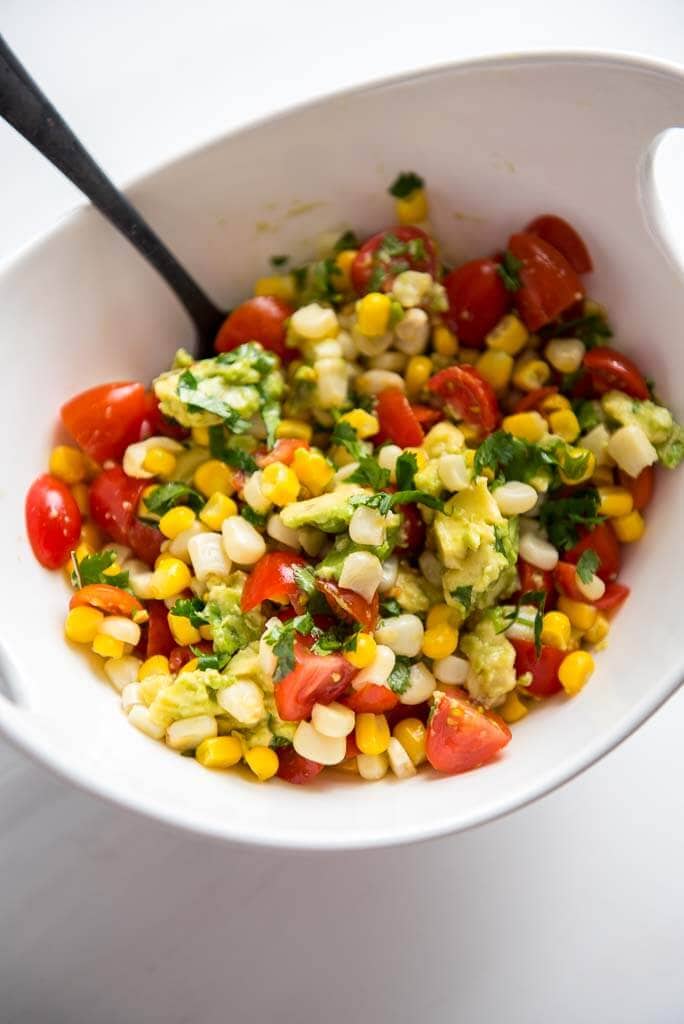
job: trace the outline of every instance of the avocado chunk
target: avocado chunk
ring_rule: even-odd
[[[260,637],[263,627],[264,617],[256,611],[242,612],[240,602],[246,576],[243,572],[234,572],[225,582],[217,583],[209,587],[206,597],[206,616],[211,627],[214,650],[217,654],[230,655],[237,651],[247,654],[242,649]]]
[[[438,589],[432,585],[419,573],[402,563],[399,568],[395,584],[390,593],[396,600],[404,612],[415,614],[427,613],[431,607],[441,601],[441,595]]]
[[[364,489],[356,485],[342,484],[334,491],[312,498],[292,503],[281,509],[280,518],[286,527],[296,529],[305,526],[315,526],[327,533],[339,533],[347,527],[355,508],[348,502],[352,495],[364,493]]]
[[[609,418],[623,426],[629,426],[634,424],[640,426],[652,444],[657,445],[666,442],[670,434],[673,424],[673,418],[668,409],[649,400],[641,400],[635,399],[620,391],[610,391],[602,397],[601,403],[603,410]]]
[[[469,671],[465,686],[472,698],[486,707],[493,707],[499,705],[516,685],[515,660],[516,655],[514,647],[502,633],[497,633],[494,622],[485,614],[471,631],[462,637],[460,647],[469,660]]]

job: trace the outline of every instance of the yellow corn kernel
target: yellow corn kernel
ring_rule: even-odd
[[[485,342],[488,348],[502,351],[511,356],[518,355],[528,342],[529,332],[517,315],[513,314],[505,315],[486,337]]]
[[[89,489],[85,483],[75,483],[70,489],[79,510],[79,511],[83,517],[87,516],[89,511]]]
[[[427,197],[424,189],[420,187],[410,192],[407,196],[395,199],[395,211],[399,224],[404,225],[409,225],[418,223],[427,219],[428,213],[428,208]]]
[[[516,367],[513,372],[513,382],[516,388],[525,391],[532,391],[545,385],[549,379],[551,374],[551,368],[547,363],[540,359],[534,358],[522,361]]]
[[[78,643],[92,643],[95,638],[104,619],[103,613],[97,609],[87,606],[81,606],[70,610],[66,617],[64,629],[67,640]]]
[[[87,522],[82,525],[80,537],[82,542],[86,544],[93,550],[97,550],[102,546],[104,539],[100,529],[94,522]]]
[[[513,368],[513,358],[505,351],[497,349],[489,349],[478,358],[475,367],[479,372],[489,383],[495,392],[500,393],[509,385]]]
[[[272,462],[262,470],[262,478],[261,485],[264,496],[270,501],[279,506],[284,506],[296,501],[300,488],[300,481],[294,470],[280,462]]]
[[[356,716],[355,735],[356,743],[359,749],[363,754],[374,755],[384,753],[388,748],[390,736],[390,731],[385,714],[361,713]]]
[[[110,566],[103,570],[103,575],[108,576],[116,576],[122,572],[122,568],[120,564],[115,561]]]
[[[633,509],[633,496],[626,488],[615,486],[599,486],[598,491],[600,501],[598,510],[599,514],[612,518],[629,516]]]
[[[396,724],[393,731],[393,735],[401,744],[416,768],[426,760],[426,727],[419,718],[406,718]]]
[[[103,634],[97,634],[92,641],[92,648],[93,652],[105,658],[121,658],[125,650],[125,646],[123,642],[111,636]]]
[[[166,538],[173,539],[179,534],[190,527],[195,522],[195,513],[189,506],[176,506],[164,514],[161,518],[159,524],[159,528]]]
[[[564,595],[558,597],[558,609],[566,615],[572,626],[583,632],[587,631],[594,625],[598,613],[596,608],[592,605],[574,600]]]
[[[419,447],[404,447],[404,452],[415,455],[416,461],[418,471],[425,469],[429,461],[429,457],[424,449]]]
[[[197,657],[191,659],[183,666],[182,671],[189,672],[193,672],[198,668],[199,660]]]
[[[213,640],[213,630],[211,625],[207,623],[202,625],[199,627],[200,637],[205,640]]]
[[[242,756],[242,745],[236,737],[230,736],[218,736],[203,740],[198,746],[195,753],[196,760],[205,768],[214,769],[227,769],[232,767],[240,761]]]
[[[208,448],[210,443],[209,434],[209,428],[205,426],[200,426],[198,427],[193,427],[191,431],[191,436],[194,443],[199,446]]]
[[[301,448],[295,451],[293,462],[293,469],[299,481],[313,497],[320,495],[332,480],[334,475],[334,469],[328,460],[319,452]],[[335,457],[338,465],[345,464]],[[347,454],[345,449],[341,449]]]
[[[161,655],[154,655],[145,660],[140,667],[138,671],[138,680],[142,681],[151,676],[160,675],[168,675],[170,671],[168,657]]]
[[[49,462],[50,473],[68,485],[80,483],[86,478],[87,472],[86,462],[80,450],[72,446],[64,445],[59,445],[52,450]]]
[[[85,542],[81,541],[75,549],[75,554],[76,560],[80,563],[84,558],[94,554],[95,548]],[[67,566],[70,574],[73,567],[70,561]]]
[[[417,397],[426,384],[433,371],[433,364],[429,357],[421,355],[411,356],[407,364],[405,375],[406,390],[409,397]]]
[[[358,331],[367,336],[375,336],[384,334],[388,327],[391,305],[389,296],[383,293],[371,292],[356,302],[357,322]]]
[[[199,514],[199,520],[212,530],[219,531],[224,520],[237,514],[238,509],[234,500],[221,492],[214,492],[209,499]]]
[[[544,415],[548,416],[552,413],[571,409],[571,403],[564,395],[556,393],[545,396],[539,403],[539,409]]]
[[[189,567],[178,558],[165,556],[158,560],[154,573],[153,582],[154,596],[158,599],[164,600],[176,596],[189,587],[192,578]]]
[[[277,439],[288,438],[301,439],[310,442],[313,434],[313,430],[312,426],[304,421],[295,419],[282,419],[278,424],[275,435]]]
[[[268,747],[258,746],[246,751],[244,757],[246,763],[261,782],[266,781],[274,776],[277,772],[279,764],[277,753]]]
[[[474,348],[459,347],[459,362],[469,365],[475,365],[480,357],[482,352],[478,349]]]
[[[580,692],[594,671],[594,659],[590,654],[584,651],[578,650],[567,655],[561,663],[558,672],[558,678],[565,691],[569,696],[573,696]]]
[[[536,411],[513,414],[504,418],[502,422],[503,430],[517,437],[533,443],[539,442],[547,432],[547,425],[543,417]]]
[[[216,492],[231,494],[234,490],[232,471],[226,464],[218,460],[212,459],[200,465],[196,470],[193,479],[195,487],[207,498]]]
[[[422,643],[422,650],[426,657],[434,659],[441,659],[450,655],[454,652],[458,644],[459,635],[457,629],[445,622],[425,631]]]
[[[146,501],[156,490],[159,485],[157,484],[153,484],[144,489],[141,494],[138,506],[138,515],[142,517],[159,519],[159,516],[148,508]]]
[[[562,612],[554,611],[549,611],[543,617],[542,632],[541,637],[542,643],[552,646],[561,650],[566,650],[570,642],[571,634],[571,622],[567,615]]]
[[[568,475],[563,468],[559,465],[559,474],[563,482],[570,485],[576,485],[590,479],[594,474],[596,467],[596,460],[594,454],[587,449],[568,446],[566,453],[571,462],[576,462],[586,459],[586,464],[583,471],[578,477],[573,470],[573,474]]]
[[[438,325],[433,329],[432,342],[433,348],[436,353],[444,357],[451,358],[457,354],[459,348],[457,339],[451,330],[444,325]]]
[[[144,608],[140,608],[142,609],[137,609],[132,612],[131,617],[132,621],[139,625],[141,625],[149,621],[149,612]]]
[[[596,645],[603,642],[606,638],[610,630],[609,619],[600,611],[597,615],[594,625],[584,633],[584,638],[589,644]]]
[[[464,439],[467,444],[479,445],[482,439],[481,431],[478,425],[462,422],[459,426]],[[467,457],[467,452],[463,454]],[[467,461],[466,465],[470,465]]]
[[[577,418],[574,412],[570,409],[551,412],[549,416],[549,424],[553,433],[559,436],[568,443],[574,442],[580,434],[580,426]]]
[[[463,454],[465,463],[467,468],[472,470],[474,464],[476,453],[475,449],[467,449]]]
[[[614,482],[614,475],[612,467],[608,466],[596,466],[591,478],[591,482],[598,488],[609,488],[613,486]]]
[[[348,662],[358,669],[364,668],[371,664],[375,658],[377,649],[376,641],[370,633],[359,632],[356,638],[356,646],[354,650],[346,651],[344,656]]]
[[[356,461],[344,446],[340,445],[329,449],[329,455],[336,467],[340,468],[350,464]]]
[[[512,724],[524,718],[528,712],[528,708],[520,699],[515,690],[508,693],[502,706],[498,709],[501,716],[507,724]]]
[[[174,615],[170,611],[167,616],[168,625],[175,642],[180,646],[186,646],[200,642],[201,637],[199,630],[191,624],[190,620],[185,616]]]
[[[351,289],[351,268],[359,250],[351,249],[347,249],[339,253],[335,260],[335,282],[342,290],[347,291]]]
[[[457,609],[444,603],[440,603],[431,607],[428,613],[426,621],[426,626],[429,631],[446,624],[457,630],[461,623],[462,617]]]
[[[273,296],[288,302],[292,302],[296,296],[296,284],[293,274],[283,274],[261,277],[254,283],[254,296]]]
[[[355,408],[344,414],[341,418],[342,421],[350,424],[357,434],[358,437],[363,440],[373,436],[379,432],[379,422],[378,417],[360,408]]]
[[[166,449],[153,447],[146,452],[143,464],[143,468],[154,475],[167,478],[172,476],[175,470],[177,462],[175,455]]]
[[[629,514],[612,519],[612,525],[619,540],[623,543],[632,543],[640,540],[645,531],[645,521],[639,511],[633,510]]]

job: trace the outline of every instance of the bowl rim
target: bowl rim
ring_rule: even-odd
[[[376,849],[420,842],[471,829],[496,820],[526,806],[571,781],[623,742],[674,694],[683,681],[677,668],[661,679],[660,685],[617,721],[614,727],[558,765],[551,765],[523,795],[504,795],[494,804],[456,820],[448,812],[427,825],[410,825],[368,831],[298,837],[296,832],[271,835],[261,826],[244,826],[235,830],[226,818],[213,823],[194,819],[192,808],[173,809],[159,806],[154,800],[118,784],[90,779],[75,759],[60,757],[41,735],[25,725],[30,708],[22,706],[20,685],[16,687],[18,699],[14,702],[0,691],[0,731],[18,750],[84,792],[162,824],[234,845],[297,851],[334,851]],[[126,181],[121,187],[123,192],[150,184],[156,175],[175,163],[206,152],[230,139],[333,100],[362,94],[400,84],[408,84],[456,71],[504,68],[548,64],[580,64],[654,73],[674,80],[684,87],[684,68],[674,62],[621,50],[546,48],[502,54],[495,53],[408,70],[340,89],[335,89],[250,120],[159,162],[143,174]],[[79,222],[94,207],[85,200],[0,262],[0,277],[5,275],[30,258],[34,251]],[[9,653],[0,644],[0,672],[10,685],[18,676]]]

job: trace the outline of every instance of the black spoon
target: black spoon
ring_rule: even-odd
[[[219,327],[227,315],[216,306],[177,260],[140,214],[106,176],[21,64],[0,34],[0,114],[82,191],[101,212],[163,277],[191,317],[197,332],[196,356],[201,358],[213,355],[213,344]]]

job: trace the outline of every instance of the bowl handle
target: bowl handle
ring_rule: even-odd
[[[673,125],[658,132],[642,154],[638,168],[638,196],[641,209],[649,233],[669,263],[680,276],[684,277],[684,214],[680,198],[681,182],[684,169],[684,127]],[[684,116],[680,123],[684,126]]]

